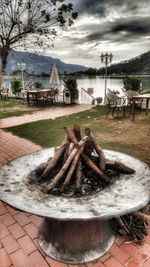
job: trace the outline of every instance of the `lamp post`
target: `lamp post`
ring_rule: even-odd
[[[24,74],[24,72],[26,69],[26,63],[24,62],[20,62],[22,63],[17,63],[17,65],[19,69],[21,72],[22,86],[23,91],[25,88]]]
[[[108,63],[111,63],[112,61],[113,56],[111,52],[109,55],[106,51],[105,55],[103,52],[100,57],[101,61],[101,62],[105,64],[105,81],[104,96],[104,106],[106,103],[106,97],[107,83],[107,69]]]

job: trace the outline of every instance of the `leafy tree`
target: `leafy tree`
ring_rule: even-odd
[[[39,81],[38,81],[34,83],[34,86],[37,88],[41,89],[43,86],[41,82]]]
[[[71,98],[71,103],[74,103],[76,99],[77,101],[78,97],[78,93],[79,95],[78,91],[76,78],[72,77],[69,77],[65,79],[64,80],[65,89],[66,89],[70,92]]]
[[[20,91],[21,93],[22,86],[20,81],[16,79],[11,82],[11,86],[13,94],[15,94],[15,95],[19,93]]]
[[[139,94],[142,90],[142,79],[140,77],[134,76],[129,76],[127,74],[125,78],[123,78],[123,83],[124,89],[125,91],[129,90],[133,90],[139,92]]]
[[[71,26],[77,17],[77,12],[74,12],[72,3],[65,3],[66,0],[0,0],[0,42],[1,52],[2,70],[4,71],[6,66],[7,58],[9,51],[15,44],[18,46],[20,42],[20,46],[25,45],[27,46],[36,45],[37,47],[50,46],[50,41],[53,41],[57,34],[57,30],[66,26]],[[47,40],[49,42],[46,44]]]

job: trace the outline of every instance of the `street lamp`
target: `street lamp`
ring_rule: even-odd
[[[22,63],[17,63],[17,65],[19,69],[21,72],[22,86],[23,91],[25,88],[24,74],[24,72],[26,69],[26,63],[24,62],[20,62]]]
[[[112,61],[113,56],[111,52],[109,55],[106,51],[105,55],[103,52],[100,56],[101,62],[105,64],[105,82],[104,97],[104,106],[106,103],[106,97],[107,83],[107,69],[108,63],[111,63]]]

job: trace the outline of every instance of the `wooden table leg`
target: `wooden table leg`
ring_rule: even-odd
[[[135,117],[135,99],[133,99],[132,102],[131,112],[132,118],[131,120],[134,121]]]
[[[149,99],[147,97],[146,102],[146,115],[148,115],[148,109],[149,103]]]

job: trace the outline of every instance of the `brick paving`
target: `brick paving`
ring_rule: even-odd
[[[53,106],[49,108],[47,108],[41,111],[38,111],[32,114],[24,115],[23,116],[6,118],[0,120],[0,128],[7,128],[12,126],[19,125],[26,123],[28,123],[45,119],[55,119],[56,117],[65,116],[69,115],[74,113],[74,114],[79,112],[91,109],[93,106],[89,104],[80,104],[82,105],[66,106],[61,106],[63,107],[57,106]]]
[[[0,202],[0,267],[74,267],[80,266],[60,263],[46,256],[40,249],[37,242],[37,234],[38,228],[43,218],[25,212],[21,212],[12,208],[4,203]],[[100,259],[88,264],[82,264],[81,267],[150,267],[150,226],[149,229],[149,235],[145,239],[145,241],[141,246],[134,243],[126,243],[124,239],[118,237],[111,249],[102,257]],[[0,166],[13,159],[21,156],[41,149],[41,147],[21,138],[16,137],[10,133],[0,130]]]

